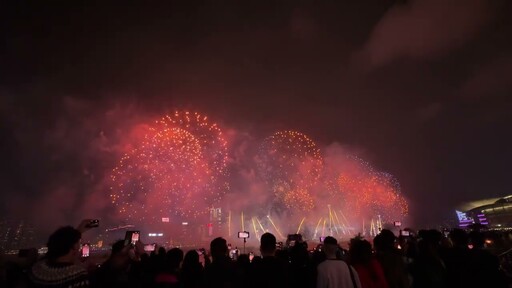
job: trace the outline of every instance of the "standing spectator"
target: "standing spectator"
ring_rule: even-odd
[[[350,247],[349,252],[351,264],[356,270],[363,288],[387,288],[389,287],[385,278],[381,264],[373,257],[371,244],[368,241],[355,238],[350,240]]]
[[[200,288],[203,281],[203,267],[199,260],[199,253],[195,250],[190,250],[185,255],[182,267],[181,277],[184,288]]]
[[[180,287],[179,278],[180,278],[179,271],[180,266],[183,259],[183,251],[178,248],[172,248],[166,253],[168,254],[163,253],[164,261],[159,267],[158,273],[155,278],[155,287],[167,288],[176,287]],[[161,251],[158,252],[161,253]]]
[[[45,258],[34,265],[30,273],[30,277],[31,281],[35,287],[89,287],[89,278],[85,269],[81,266],[75,264],[80,254],[80,246],[81,232],[71,226],[67,226],[58,229],[50,236],[47,244],[48,250]]]
[[[315,274],[312,268],[316,269],[316,266],[313,266],[310,260],[309,254],[307,250],[307,243],[303,242],[298,242],[290,248],[290,263],[289,267],[290,283],[292,287],[297,288],[304,288],[311,287],[315,285]]]
[[[447,278],[445,265],[440,256],[439,252],[442,236],[441,232],[434,230],[423,230],[419,232],[421,239],[418,243],[418,256],[411,265],[411,272],[413,280],[412,286],[415,288],[438,288],[447,287]]]
[[[96,287],[129,287],[131,283],[129,275],[130,263],[131,261],[129,253],[129,246],[124,246],[124,240],[120,240],[112,245],[111,255],[103,265],[91,275],[91,286]]]
[[[228,255],[228,248],[226,240],[220,237],[218,237],[211,241],[210,245],[210,249],[212,258],[212,263],[205,267],[205,276],[204,280],[206,284],[205,286],[213,288],[228,288],[233,286],[235,271],[233,264],[231,260]]]
[[[344,261],[336,258],[338,248],[338,244],[335,238],[329,236],[325,238],[323,247],[326,255],[326,260],[318,265],[317,272],[317,288],[360,288],[361,284],[357,272]]]
[[[374,239],[374,247],[376,251],[377,260],[378,260],[382,267],[389,287],[398,288],[406,288],[410,287],[410,282],[405,262],[401,253],[395,246],[396,238],[392,231],[384,229]]]
[[[251,264],[249,257],[250,256],[246,254],[243,254],[239,255],[236,261],[234,278],[235,278],[234,286],[237,287],[243,287],[247,285],[252,279],[249,278],[250,274]]]
[[[289,287],[288,271],[287,262],[286,262],[280,258],[276,257],[277,242],[275,236],[270,233],[265,233],[261,236],[260,245],[260,252],[262,257],[261,261],[255,262],[253,268],[253,277],[251,277],[253,286],[260,288],[270,287],[282,287],[284,288]]]
[[[449,234],[449,238],[453,246],[444,250],[443,256],[443,260],[446,266],[447,271],[447,275],[448,287],[463,287],[464,280],[468,277],[466,274],[469,269],[468,265],[469,261],[469,253],[470,251],[468,247],[469,242],[469,238],[467,234],[464,230],[460,229],[453,229]]]
[[[468,272],[464,280],[464,287],[494,287],[496,288],[507,287],[503,274],[500,270],[500,265],[497,257],[484,249],[485,242],[485,238],[484,234],[478,231],[472,231],[469,235],[470,241],[473,247],[469,252]]]

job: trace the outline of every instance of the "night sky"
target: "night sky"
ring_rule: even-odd
[[[512,2],[507,0],[432,0],[414,1],[365,0],[361,1],[262,1],[163,1],[165,5],[137,5],[130,2],[80,1],[4,1],[0,7],[0,158],[0,216],[42,218],[59,223],[82,217],[76,208],[90,202],[87,198],[117,159],[116,147],[135,124],[157,118],[176,109],[199,111],[214,119],[227,131],[247,131],[256,138],[284,129],[295,129],[306,133],[324,147],[336,142],[359,155],[380,170],[389,172],[400,180],[403,195],[409,200],[413,222],[418,226],[435,224],[453,216],[454,207],[461,202],[488,197],[504,196],[511,193],[512,125]]]

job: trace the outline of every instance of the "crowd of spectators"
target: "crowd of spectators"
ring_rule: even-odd
[[[133,245],[121,239],[113,244],[108,259],[100,265],[85,265],[79,261],[81,236],[84,229],[82,224],[79,228],[63,227],[52,233],[47,242],[48,252],[39,259],[36,249],[24,251],[27,255],[18,261],[6,261],[0,257],[0,287],[159,287],[196,288],[205,287],[220,288],[243,287],[346,288],[370,288],[477,287],[509,287],[509,278],[500,259],[485,247],[487,239],[480,231],[467,232],[459,229],[452,230],[448,236],[437,230],[422,230],[415,234],[396,237],[392,231],[384,229],[373,240],[373,244],[359,236],[349,240],[348,250],[342,249],[335,237],[326,237],[322,243],[313,249],[305,242],[299,241],[280,249],[274,234],[266,233],[261,236],[259,256],[242,254],[234,259],[230,256],[227,241],[220,237],[211,241],[209,249],[184,251],[178,248],[166,249],[162,247],[149,253],[145,252],[140,241]]]

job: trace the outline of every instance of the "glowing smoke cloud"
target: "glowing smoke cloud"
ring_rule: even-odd
[[[294,131],[280,131],[265,139],[260,149],[259,158],[259,170],[270,189],[275,195],[275,205],[283,205],[291,211],[306,212],[314,208],[315,202],[311,193],[311,187],[316,184],[322,173],[323,161],[319,150],[314,142],[307,135]]]
[[[312,230],[317,222],[316,233],[346,233],[349,226],[358,226],[365,219],[370,223],[373,217],[388,221],[402,219],[408,212],[407,203],[400,193],[400,185],[392,175],[377,171],[368,163],[343,151],[334,151],[328,147],[323,155],[315,142],[305,134],[295,131],[279,131],[261,141],[251,144],[260,146],[255,155],[243,155],[238,157],[253,159],[254,173],[240,189],[248,189],[242,193],[231,190],[227,180],[228,160],[227,142],[216,124],[209,123],[207,118],[197,113],[177,112],[147,126],[143,132],[144,136],[139,143],[133,143],[133,148],[121,158],[111,175],[111,199],[121,217],[127,222],[157,223],[164,217],[185,220],[197,220],[202,223],[210,207],[222,207],[235,215],[244,211],[247,216],[237,224],[252,228],[256,234],[265,230],[288,232],[292,230]],[[229,218],[231,226],[236,227],[238,220]],[[254,190],[249,187],[261,187]]]

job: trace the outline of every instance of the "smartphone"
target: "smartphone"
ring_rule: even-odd
[[[129,244],[133,244],[134,245],[138,240],[139,242],[140,236],[140,231],[127,231],[125,235],[125,246]]]
[[[94,219],[90,221],[86,226],[88,228],[92,228],[99,227],[99,219]]]
[[[238,238],[246,239],[249,238],[249,232],[245,231],[241,231],[243,232],[238,232]]]
[[[410,232],[406,230],[402,230],[400,235],[406,237],[410,236]]]
[[[154,244],[148,244],[144,245],[144,251],[149,252],[155,251],[156,245],[156,243],[152,243]]]
[[[81,256],[84,257],[82,258],[89,257],[90,249],[90,245],[88,243],[84,243],[82,246],[82,252]]]
[[[249,258],[250,262],[252,262],[254,258],[254,253],[252,252],[249,253]]]

